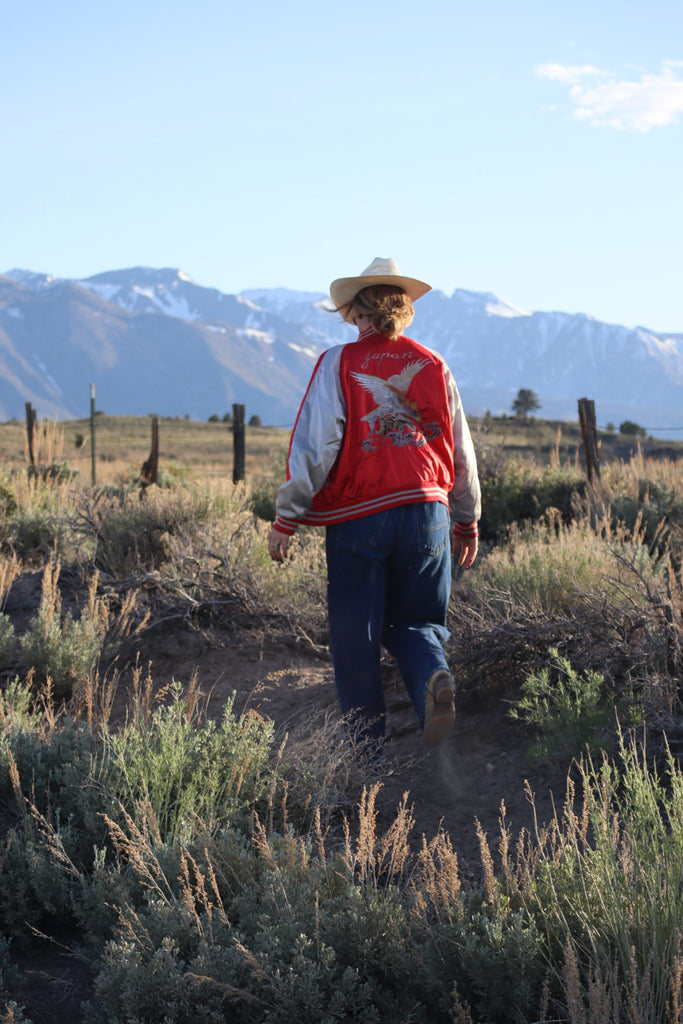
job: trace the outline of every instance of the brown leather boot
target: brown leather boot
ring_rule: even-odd
[[[425,712],[423,724],[423,735],[426,746],[432,748],[437,746],[445,740],[451,733],[454,727],[455,719],[455,711],[454,696],[455,690],[453,678],[447,669],[439,669],[433,673],[428,682],[425,698]]]

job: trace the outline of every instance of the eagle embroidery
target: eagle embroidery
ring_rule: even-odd
[[[425,366],[429,365],[429,360],[421,360],[407,365],[401,372],[386,379],[362,373],[351,372],[350,376],[362,386],[364,390],[371,394],[377,406],[361,419],[367,422],[371,431],[371,437],[362,442],[364,450],[374,450],[376,446],[372,437],[388,437],[393,444],[400,446],[412,445],[421,446],[426,443],[425,435],[417,425],[423,420],[416,402],[408,400],[407,394],[413,379]],[[430,424],[426,431],[429,437],[437,436],[440,430],[436,424]]]

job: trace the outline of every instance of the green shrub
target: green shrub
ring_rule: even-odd
[[[227,822],[236,813],[254,805],[268,789],[267,765],[273,724],[253,713],[237,718],[233,713],[233,701],[226,702],[221,723],[209,720],[200,725],[188,711],[181,684],[175,682],[171,688],[171,703],[156,709],[148,722],[140,720],[118,732],[105,731],[99,781],[131,813],[152,813],[160,836],[174,838],[191,835],[198,819],[212,826]]]
[[[93,605],[81,611],[80,618],[76,620],[68,613],[62,616],[62,603],[58,585],[60,568],[58,563],[50,562],[44,569],[40,608],[30,621],[27,629],[19,641],[20,655],[25,666],[33,671],[39,684],[44,686],[50,678],[55,699],[70,698],[75,688],[84,684],[93,671],[102,647],[104,636],[103,626]]]
[[[16,639],[14,626],[6,614],[0,612],[0,669],[4,669],[13,663],[16,646]]]
[[[293,1020],[318,1024],[343,1020],[366,1022],[409,1019],[425,1022],[449,1022],[449,984],[436,949],[423,947],[425,935],[419,916],[411,913],[411,898],[402,899],[396,888],[358,887],[340,859],[327,865],[309,857],[303,844],[293,838],[257,835],[255,851],[236,850],[234,838],[226,833],[207,845],[200,859],[186,855],[175,886],[170,876],[158,874],[158,896],[143,909],[124,908],[125,923],[102,957],[95,985],[96,1001],[86,1009],[86,1024],[130,1019],[144,1007],[144,1021],[222,1020],[219,1009],[235,1022],[287,1024]]]
[[[486,449],[479,455],[479,473],[482,492],[482,517],[480,523],[480,534],[483,540],[493,541],[500,540],[503,532],[514,523],[534,522],[542,518],[550,508],[558,510],[565,521],[569,521],[573,516],[573,509],[576,498],[585,492],[586,481],[577,469],[567,469],[556,464],[540,468],[526,460],[516,457],[508,457],[502,449]]]
[[[86,729],[65,718],[48,736],[38,713],[33,710],[24,721],[7,722],[0,750],[0,794],[7,803],[17,802],[17,783],[22,793],[21,820],[26,799],[37,813],[59,829],[68,857],[82,868],[91,866],[94,846],[102,847],[107,836],[107,829],[101,817],[102,812],[110,813],[118,806],[111,793],[99,786],[93,776],[93,759],[96,748],[95,740]],[[16,770],[16,782],[12,777],[12,763]]]
[[[0,798],[3,809],[4,832],[0,860],[3,882],[0,888],[0,931],[22,943],[30,936],[30,929],[48,916],[67,922],[72,916],[74,888],[80,886],[78,871],[90,869],[94,844],[106,841],[107,833],[101,813],[112,808],[106,795],[87,785],[93,741],[84,729],[74,729],[68,721],[47,740],[38,717],[34,712],[24,715],[24,721],[4,719],[5,732],[0,743]]]
[[[39,466],[35,468],[31,466],[28,467],[28,474],[29,478],[51,484],[56,484],[68,482],[77,478],[80,474],[79,470],[73,470],[67,461],[54,461],[48,465]]]
[[[0,472],[0,521],[4,522],[12,515],[16,512],[18,506],[16,489],[13,482],[10,474],[6,473]]]
[[[4,733],[16,728],[29,731],[39,728],[37,716],[31,711],[32,696],[30,688],[25,682],[21,682],[17,676],[7,684],[4,690],[0,692],[0,726]]]
[[[464,917],[454,926],[444,930],[443,936],[450,973],[457,987],[458,1001],[465,1001],[477,1015],[475,1019],[502,1024],[525,1024],[529,1019],[529,1010],[540,1005],[543,984],[546,973],[544,938],[534,920],[521,907],[509,912],[487,906],[470,908],[466,904]]]
[[[608,693],[603,675],[589,670],[580,675],[575,672],[567,658],[560,656],[556,647],[549,650],[550,664],[529,675],[522,685],[520,698],[516,700],[509,714],[532,728],[536,735],[530,745],[529,752],[534,760],[563,760],[581,756],[588,747],[592,749],[605,739],[606,729],[614,720],[614,698]]]
[[[267,481],[257,486],[252,492],[250,502],[250,506],[255,516],[267,522],[272,524],[276,518],[275,501],[276,488]]]
[[[68,534],[67,516],[64,511],[55,506],[19,508],[8,519],[6,529],[6,541],[19,558],[29,559],[38,555],[44,557],[56,551],[62,551]]]

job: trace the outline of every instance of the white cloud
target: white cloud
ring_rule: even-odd
[[[642,73],[639,79],[620,79],[613,74],[590,65],[570,66],[549,63],[538,66],[535,70],[538,76],[569,85],[569,98],[573,108],[572,117],[595,126],[607,126],[622,130],[646,131],[674,123],[683,115],[683,79],[680,72],[683,62],[669,60],[663,61],[658,74]]]
[[[607,73],[591,65],[567,66],[551,63],[547,63],[536,67],[535,71],[538,76],[570,84],[574,84],[583,78],[589,76],[601,77]]]

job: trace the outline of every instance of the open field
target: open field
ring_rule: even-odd
[[[565,463],[580,463],[584,455],[579,424],[532,418],[526,421],[510,417],[475,418],[469,422],[479,450],[498,448],[510,456],[519,455],[546,463],[557,456]],[[195,479],[205,476],[232,478],[233,438],[231,425],[174,418],[160,418],[160,469]],[[151,449],[151,416],[111,416],[99,414],[95,417],[96,483],[118,483],[136,479]],[[246,426],[246,476],[283,473],[289,434],[288,429]],[[654,438],[640,440],[602,431],[599,436],[600,456],[603,460],[628,459],[639,449],[647,458],[677,458],[683,455],[683,442],[662,441]],[[93,477],[89,419],[57,423],[60,440],[56,458],[63,459],[87,481]],[[15,467],[25,465],[26,428],[22,421],[14,420],[0,424],[0,465]]]
[[[231,478],[233,466],[233,434],[230,424],[194,421],[177,418],[161,418],[159,427],[160,469],[194,478],[209,476]],[[97,415],[95,421],[96,483],[117,483],[135,480],[150,452],[151,442],[151,417]],[[65,460],[86,482],[92,479],[92,457],[89,419],[58,422],[55,429],[60,441],[54,455],[57,461]],[[284,464],[289,435],[286,430],[245,426],[247,475],[258,474],[267,466]],[[25,465],[26,426],[20,420],[0,424],[0,465],[12,467]]]
[[[150,419],[98,417],[98,483],[118,486],[90,488],[87,448],[77,477],[31,476],[24,471],[23,424],[0,425],[0,813],[0,1023],[13,1024],[260,1024],[414,1021],[418,1024],[519,1024],[562,1020],[578,1024],[680,1024],[683,830],[683,682],[683,460],[643,455],[606,461],[600,487],[588,487],[577,458],[578,428],[542,422],[474,425],[489,527],[474,569],[455,574],[447,654],[458,685],[456,730],[442,749],[427,751],[395,664],[383,661],[389,733],[381,776],[367,770],[339,718],[327,634],[323,537],[318,530],[300,530],[285,567],[267,558],[267,501],[283,471],[287,431],[247,427],[247,484],[232,486],[231,432],[224,424],[160,421],[162,486],[140,494],[134,482],[150,449]],[[45,466],[60,452],[74,466],[72,437],[90,426],[83,420],[57,429]]]

